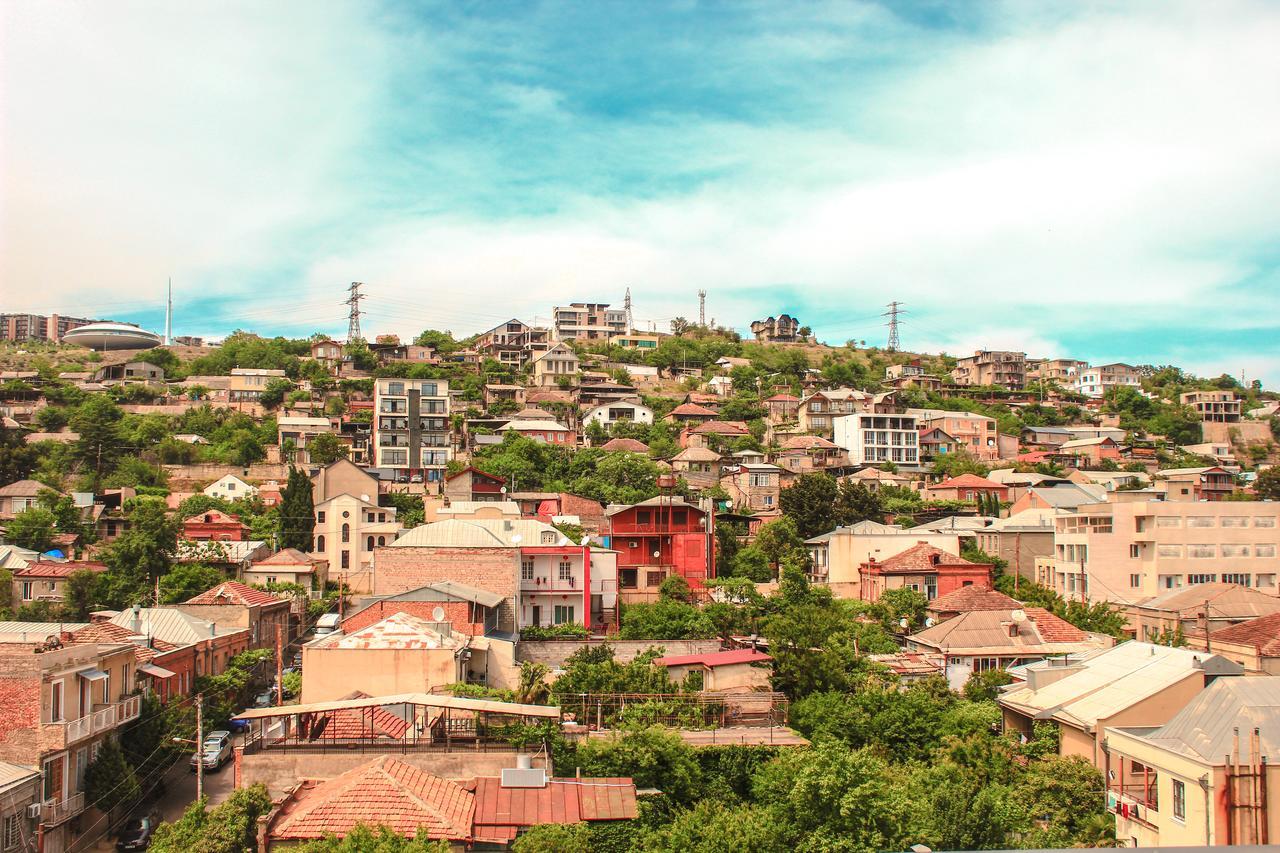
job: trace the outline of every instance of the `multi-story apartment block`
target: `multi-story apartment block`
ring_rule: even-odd
[[[1080,371],[1087,367],[1087,363],[1079,360],[1061,358],[1063,359],[1026,359],[1026,378],[1027,382],[1042,381],[1054,383],[1064,388],[1072,388],[1075,384]]]
[[[392,470],[396,479],[442,484],[452,451],[449,387],[447,381],[382,378],[375,381],[375,401],[373,443],[374,467]]]
[[[1141,375],[1135,366],[1122,363],[1115,363],[1098,366],[1087,366],[1080,369],[1074,386],[1076,392],[1092,398],[1099,398],[1105,395],[1106,391],[1114,387],[1129,387],[1137,389],[1141,387]]]
[[[1026,357],[1024,352],[978,350],[972,356],[959,359],[952,373],[952,379],[956,384],[970,386],[984,386],[1020,389],[1025,386],[1026,376]]]
[[[841,388],[815,392],[801,399],[797,412],[798,427],[801,432],[810,433],[830,439],[834,438],[834,422],[837,418],[859,412],[869,412],[874,410],[875,395],[856,389]]]
[[[919,433],[917,419],[911,415],[869,414],[863,413],[834,418],[834,443],[848,451],[850,465],[878,465],[888,462],[912,466],[919,465]]]
[[[48,632],[41,623],[31,623],[29,633],[21,632],[21,623],[9,623],[16,631],[0,635],[0,720],[0,760],[38,769],[42,778],[37,834],[41,839],[41,850],[51,853],[87,848],[105,832],[105,822],[83,826],[75,818],[86,810],[85,771],[105,740],[116,735],[118,728],[140,716],[141,700],[137,685],[136,647],[131,643],[68,644],[71,638]]]
[[[228,391],[228,399],[232,402],[257,402],[267,385],[273,380],[282,380],[286,379],[285,371],[278,369],[254,368],[233,368],[230,372]]]
[[[1036,559],[1036,580],[1070,599],[1133,604],[1164,591],[1209,582],[1233,583],[1255,588],[1273,595],[1279,594],[1280,560],[1277,549],[1280,544],[1280,504],[1265,502],[1204,502],[1138,501],[1079,505],[1075,512],[1055,517],[1054,557]]]
[[[311,462],[308,447],[310,441],[318,435],[335,432],[329,419],[324,417],[292,416],[277,416],[278,443],[283,452],[287,442],[293,449],[293,461],[302,466],[309,466]]]
[[[954,440],[958,450],[963,449],[982,461],[992,461],[1000,459],[998,423],[992,418],[980,414],[934,409],[907,409],[906,414],[915,417],[921,432],[938,429]]]
[[[628,332],[626,310],[610,309],[608,303],[584,303],[574,302],[567,306],[558,306],[553,308],[553,336],[556,341],[573,339],[584,340],[608,340]]]
[[[1239,423],[1242,415],[1242,404],[1240,396],[1236,392],[1228,390],[1201,391],[1184,392],[1180,396],[1181,404],[1195,409],[1204,422]]]
[[[502,364],[518,368],[526,365],[538,354],[550,348],[550,330],[533,327],[514,318],[481,334],[476,340],[473,347],[477,352]]]
[[[70,317],[54,314],[49,316],[30,314],[0,314],[0,340],[19,341],[46,341],[59,344],[66,333],[72,329],[104,321]]]

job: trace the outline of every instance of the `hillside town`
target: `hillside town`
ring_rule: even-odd
[[[273,339],[239,331],[218,342],[158,334],[119,321],[0,314],[0,794],[0,845],[5,851],[150,850],[874,850],[1270,844],[1280,831],[1280,395],[1256,381],[1198,377],[1171,365],[1096,364],[1060,353],[919,354],[857,341],[829,346],[788,313],[750,322],[751,335],[679,318],[668,332],[636,330],[628,308],[588,301],[553,307],[547,327],[514,318],[481,332]]]

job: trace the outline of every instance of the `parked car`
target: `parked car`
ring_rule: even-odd
[[[327,635],[336,632],[340,626],[340,616],[336,613],[327,613],[322,615],[317,619],[314,634],[318,637]]]
[[[119,833],[116,844],[116,851],[140,851],[148,849],[156,826],[160,821],[158,816],[153,813],[144,813],[132,816],[126,821]]]
[[[256,696],[254,702],[254,708],[264,708],[272,706],[274,703],[274,695],[273,691],[263,691]]]
[[[199,753],[193,755],[190,761],[190,768],[194,773],[198,763],[202,760],[205,770],[216,772],[230,759],[232,750],[231,737],[231,731],[220,730],[212,732],[206,736]]]

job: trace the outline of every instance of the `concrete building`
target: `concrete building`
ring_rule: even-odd
[[[277,417],[278,437],[277,442],[283,454],[288,441],[294,447],[292,461],[303,467],[311,466],[312,462],[308,448],[309,442],[318,435],[332,433],[333,427],[329,419],[324,417],[295,416],[281,415]]]
[[[905,414],[914,417],[921,432],[936,428],[941,430],[954,439],[959,449],[965,450],[981,461],[994,461],[1000,458],[998,425],[994,419],[981,414],[934,409],[908,409]]]
[[[618,423],[633,424],[652,424],[654,419],[653,410],[646,406],[633,402],[620,401],[615,403],[603,404],[592,408],[583,416],[583,424],[596,423],[608,430]]]
[[[671,459],[672,470],[675,475],[684,479],[691,489],[702,490],[713,488],[719,484],[722,472],[722,459],[721,455],[707,448],[695,447],[687,447]]]
[[[15,853],[37,853],[37,816],[42,809],[42,774],[35,768],[13,763],[0,761],[0,846]]]
[[[1026,359],[1026,378],[1027,382],[1042,381],[1056,384],[1065,389],[1069,389],[1073,387],[1080,371],[1088,366],[1086,362],[1070,359],[1058,358],[1060,359]]]
[[[1195,468],[1163,469],[1157,472],[1154,487],[1166,501],[1175,502],[1198,501],[1222,501],[1235,492],[1235,474],[1219,466],[1208,466]]]
[[[1108,810],[1115,814],[1117,841],[1125,846],[1173,848],[1185,846],[1272,845],[1280,835],[1280,797],[1275,793],[1280,782],[1280,765],[1267,761],[1280,750],[1280,678],[1268,677],[1222,678],[1209,685],[1162,725],[1148,726],[1121,723],[1105,728],[1105,748]]]
[[[799,320],[786,314],[782,314],[777,317],[770,316],[762,320],[753,321],[750,325],[750,329],[758,342],[767,343],[777,343],[796,342],[801,340],[799,333],[801,324]]]
[[[575,351],[564,343],[558,343],[535,357],[532,363],[532,385],[541,388],[569,387],[578,385],[581,363]]]
[[[113,614],[106,621],[130,631],[132,635],[144,637],[176,647],[192,647],[192,677],[222,674],[229,660],[250,648],[253,640],[251,628],[245,625],[233,624],[219,624],[208,619],[185,612],[178,606],[144,607],[137,606]]]
[[[1187,648],[1209,651],[1242,665],[1246,672],[1280,676],[1280,613],[1273,613],[1216,630],[1207,636],[1193,631],[1186,635]]]
[[[539,353],[544,351],[550,347],[550,330],[532,327],[514,318],[480,334],[473,345],[477,352],[504,365],[517,368],[523,368]]]
[[[69,317],[56,314],[46,315],[9,313],[0,315],[0,340],[17,342],[30,341],[44,341],[54,343],[61,343],[66,333],[72,329],[107,321]]]
[[[1141,390],[1141,375],[1135,366],[1122,363],[1113,363],[1104,365],[1083,367],[1079,370],[1073,390],[1085,396],[1093,398],[1101,398],[1111,388],[1126,387]]]
[[[77,820],[90,806],[85,797],[85,771],[105,740],[116,737],[119,728],[140,716],[141,698],[138,692],[135,647],[130,643],[67,644],[56,630],[49,637],[38,624],[33,636],[19,631],[0,635],[0,761],[37,769],[40,774],[39,814],[32,819],[44,853],[62,853],[88,848],[106,832],[106,822]]]
[[[51,491],[48,486],[38,481],[26,479],[16,481],[0,487],[0,521],[12,520],[16,515],[26,510],[40,505],[39,496],[43,491]]]
[[[720,484],[736,508],[756,512],[765,512],[778,510],[782,469],[771,464],[743,463],[738,466],[736,471],[727,469],[722,476]]]
[[[925,497],[929,500],[940,500],[973,503],[984,497],[993,496],[1003,502],[1008,500],[1008,487],[972,473],[965,473],[925,488]]]
[[[1236,391],[1224,390],[1198,390],[1181,393],[1179,397],[1180,404],[1194,408],[1202,421],[1220,423],[1239,423],[1242,417],[1242,403],[1240,395]]]
[[[1006,560],[1010,572],[1031,580],[1035,580],[1035,567],[1037,559],[1054,555],[1055,511],[1048,509],[1030,509],[994,521],[989,525],[974,532],[975,543],[982,552]]]
[[[838,445],[823,437],[812,435],[794,435],[783,440],[775,461],[785,470],[793,474],[801,474],[833,470],[837,472],[849,466],[850,462],[848,452]]]
[[[850,465],[880,465],[886,462],[913,467],[919,465],[919,423],[911,414],[897,415],[860,413],[835,418],[833,427],[834,443],[847,451]]]
[[[886,590],[906,588],[921,592],[931,601],[940,595],[945,595],[966,586],[992,586],[992,565],[973,562],[920,540],[913,546],[884,560],[868,559],[859,568],[861,584],[858,599],[875,603]]]
[[[233,368],[230,372],[230,377],[228,387],[228,398],[230,402],[243,402],[256,403],[260,398],[262,393],[273,380],[288,381],[284,370],[263,368]]]
[[[875,395],[856,389],[843,388],[816,391],[801,399],[797,408],[798,431],[821,436],[830,439],[835,435],[836,422],[839,418],[861,412],[873,412],[875,408]]]
[[[200,594],[183,603],[169,606],[181,612],[205,620],[228,633],[247,628],[249,647],[256,649],[275,649],[278,630],[280,642],[287,644],[293,639],[290,599],[235,581],[227,581]]]
[[[1045,721],[1056,724],[1059,732],[1059,755],[1083,757],[1105,774],[1108,770],[1106,732],[1110,726],[1162,726],[1218,677],[1242,675],[1243,667],[1222,657],[1167,646],[1131,641],[1089,657],[1048,659],[1025,668],[1026,681],[997,696],[1006,730],[1031,736],[1034,722]]]
[[[591,303],[575,302],[565,306],[553,307],[552,318],[552,336],[555,341],[574,340],[608,340],[628,332],[627,325],[627,311],[619,309],[611,309],[607,303]]]
[[[232,474],[227,474],[222,477],[202,490],[203,495],[227,501],[232,501],[245,498],[251,498],[258,494],[258,488],[248,483],[242,479]]]
[[[1279,504],[1267,502],[1185,502],[1143,501],[1088,504],[1055,518],[1055,556],[1037,561],[1037,581],[1070,599],[1133,604],[1154,597],[1162,591],[1218,581],[1256,588],[1271,595],[1279,595],[1280,557],[1277,553]]]
[[[1209,582],[1164,591],[1149,599],[1121,607],[1126,619],[1126,631],[1130,637],[1152,642],[1171,637],[1180,632],[1185,635],[1210,633],[1263,616],[1280,613],[1280,599],[1258,590],[1236,584]]]
[[[60,603],[64,600],[69,579],[78,572],[87,571],[97,574],[105,573],[108,567],[102,562],[78,561],[54,562],[35,559],[23,567],[12,570],[12,585],[10,601],[15,608],[41,601]]]
[[[438,489],[443,482],[447,465],[452,456],[449,385],[445,380],[419,380],[382,378],[375,380],[373,447],[375,467],[393,471],[397,480],[425,482]]]
[[[397,510],[394,506],[381,507],[367,496],[343,493],[315,506],[314,546],[313,553],[326,559],[332,580],[341,582],[347,590],[358,592],[372,592],[372,562],[374,549],[392,543],[401,533],[403,528],[396,518]]]
[[[709,692],[740,693],[771,690],[772,657],[754,649],[737,649],[701,654],[694,654],[659,657],[653,661],[654,665],[666,669],[669,680],[673,683],[683,683],[690,673],[699,673],[702,678],[702,691]]]
[[[957,359],[957,365],[951,372],[952,381],[957,385],[972,386],[997,387],[1020,391],[1026,384],[1026,356],[1025,352],[977,350],[972,356]]]

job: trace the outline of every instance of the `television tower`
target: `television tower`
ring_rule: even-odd
[[[698,291],[699,303],[699,325],[705,328],[706,326],[706,317],[705,306],[707,293],[705,289],[701,289]]]
[[[364,298],[359,289],[364,285],[360,282],[352,282],[349,287],[350,297],[344,302],[350,306],[349,314],[348,343],[361,338],[360,319],[361,311],[358,303]]]
[[[888,352],[894,352],[898,351],[900,345],[899,336],[899,315],[906,312],[899,307],[904,304],[897,301],[893,301],[887,305],[889,310],[882,315],[889,318],[887,325],[889,329],[887,348]]]
[[[168,280],[166,313],[165,326],[165,346],[172,345],[173,341],[172,334],[172,313],[173,309],[172,302],[172,280],[170,276]]]

